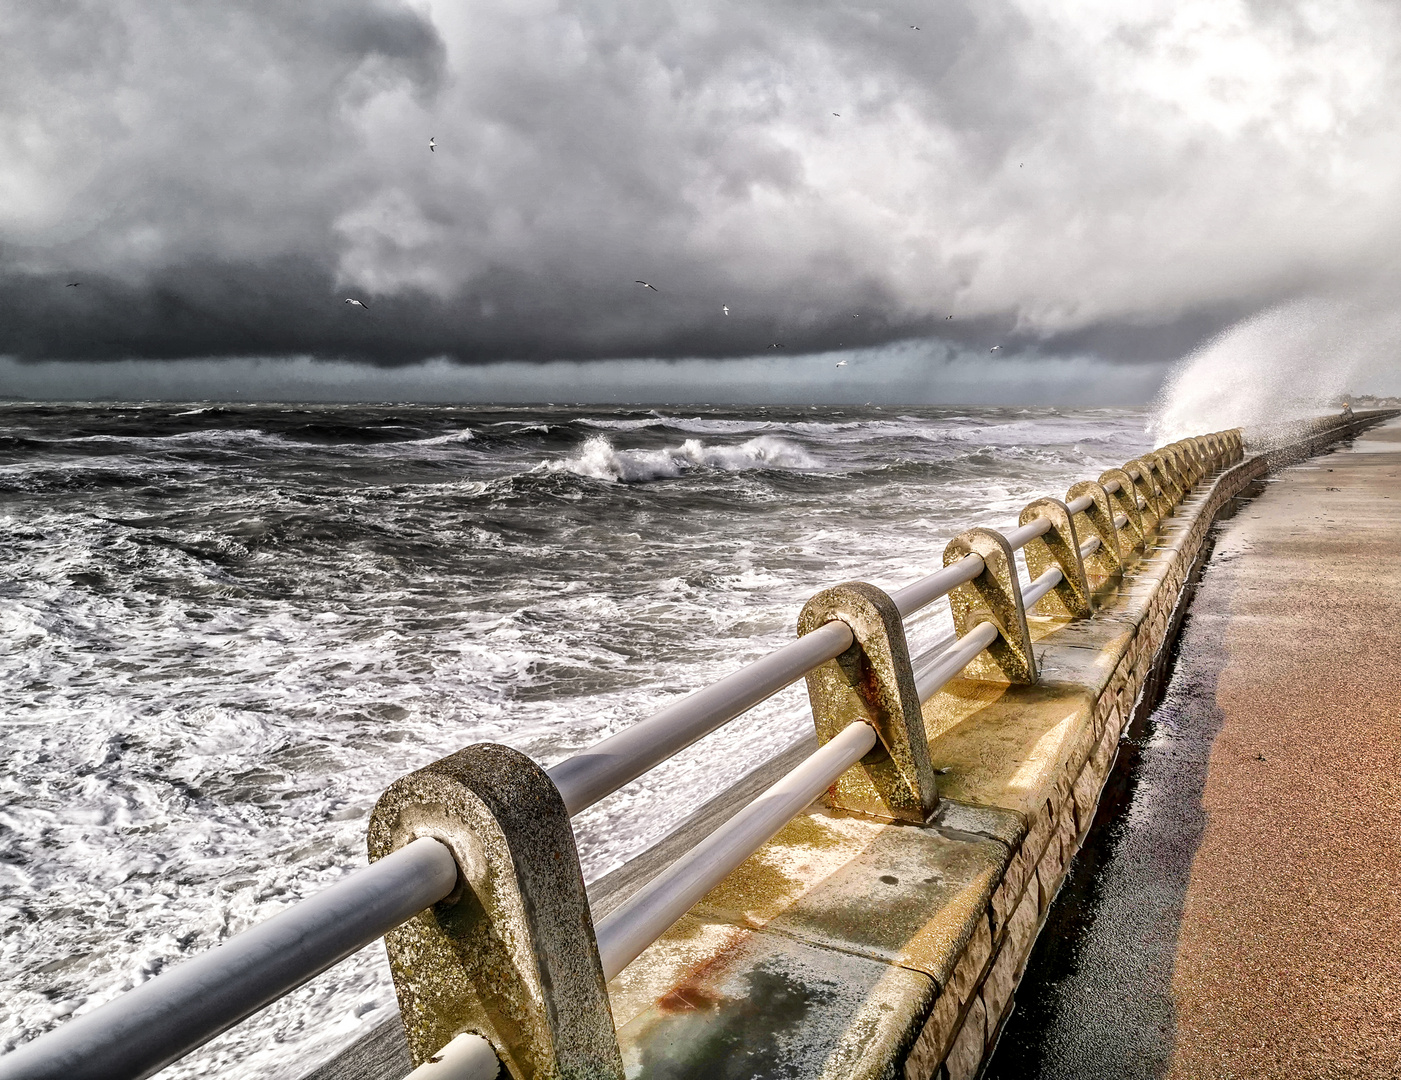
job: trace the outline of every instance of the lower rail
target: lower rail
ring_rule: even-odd
[[[854,722],[597,924],[595,928],[605,979],[612,979],[725,878],[875,746],[878,738],[874,729],[866,724]]]

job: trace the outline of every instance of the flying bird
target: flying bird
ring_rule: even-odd
[[[836,363],[836,368],[840,368],[848,365],[848,360],[843,360]]]
[[[831,113],[833,116],[840,117],[841,114],[836,112]]]
[[[729,310],[728,305],[722,305],[722,310],[724,315],[729,316]]]
[[[345,298],[344,303],[366,309],[368,309],[368,305],[360,300],[352,298]]]
[[[954,315],[950,314],[946,316],[946,320],[952,320],[954,319]]]
[[[78,287],[82,284],[79,282],[74,282],[70,283],[66,283],[68,284],[64,287]]]
[[[436,148],[436,144],[435,137],[430,136],[429,145],[430,152],[435,152]]]
[[[649,283],[635,278],[635,283],[642,285],[646,289],[650,289],[653,291],[659,291],[654,286]]]
[[[920,27],[916,25],[912,25],[911,24],[910,29],[915,30],[920,30]]]
[[[780,343],[774,343],[768,347],[774,349],[784,348],[785,346]]]
[[[999,345],[994,345],[996,346],[991,347],[990,352],[1000,351],[1003,348]]]
[[[858,318],[860,317],[859,313],[855,314],[850,315],[853,319]]]

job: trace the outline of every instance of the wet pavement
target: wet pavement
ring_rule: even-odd
[[[1401,1077],[1401,627],[1401,423],[1393,422],[1341,450],[1283,471],[1217,529],[1215,548],[1190,605],[1170,681],[1159,707],[1130,727],[1085,846],[1049,916],[987,1076],[991,1080],[1116,1077]]]

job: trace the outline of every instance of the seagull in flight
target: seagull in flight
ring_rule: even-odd
[[[729,316],[729,310],[728,305],[722,305],[722,310],[725,316]]]
[[[850,315],[853,319],[858,318],[860,317],[859,313],[855,314]]]
[[[780,343],[774,343],[769,346],[769,348],[776,349],[784,348],[785,346]]]
[[[70,283],[67,283],[65,287],[78,287],[82,284],[79,282],[74,282]]]
[[[647,282],[639,279],[635,279],[635,283],[642,285],[646,289],[650,289],[653,291],[659,291],[654,286]]]
[[[995,345],[988,351],[993,352],[1000,351],[1003,347],[999,345]]]
[[[840,368],[848,365],[848,361],[844,359],[836,363],[836,368]]]
[[[430,152],[435,152],[436,148],[436,142],[434,136],[430,136],[429,145]]]
[[[833,111],[832,115],[838,117],[842,116],[840,115],[842,114]]]
[[[946,320],[952,320],[954,319],[954,315],[950,314],[946,316]]]
[[[349,298],[345,298],[344,303],[348,304],[368,310],[368,305],[359,299]]]
[[[916,25],[910,25],[909,29],[913,30],[917,30],[916,31],[920,30],[920,27]]]

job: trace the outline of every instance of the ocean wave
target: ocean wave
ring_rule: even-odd
[[[474,436],[471,430],[467,428],[439,435],[410,440],[403,440],[404,443],[423,446],[457,444],[473,441]]]
[[[637,483],[677,477],[699,466],[734,472],[758,469],[809,470],[820,468],[821,463],[801,447],[775,436],[762,436],[734,445],[709,446],[698,439],[688,439],[679,445],[653,449],[616,449],[604,435],[588,438],[577,453],[562,459],[541,464],[537,471],[564,472],[611,482]]]

